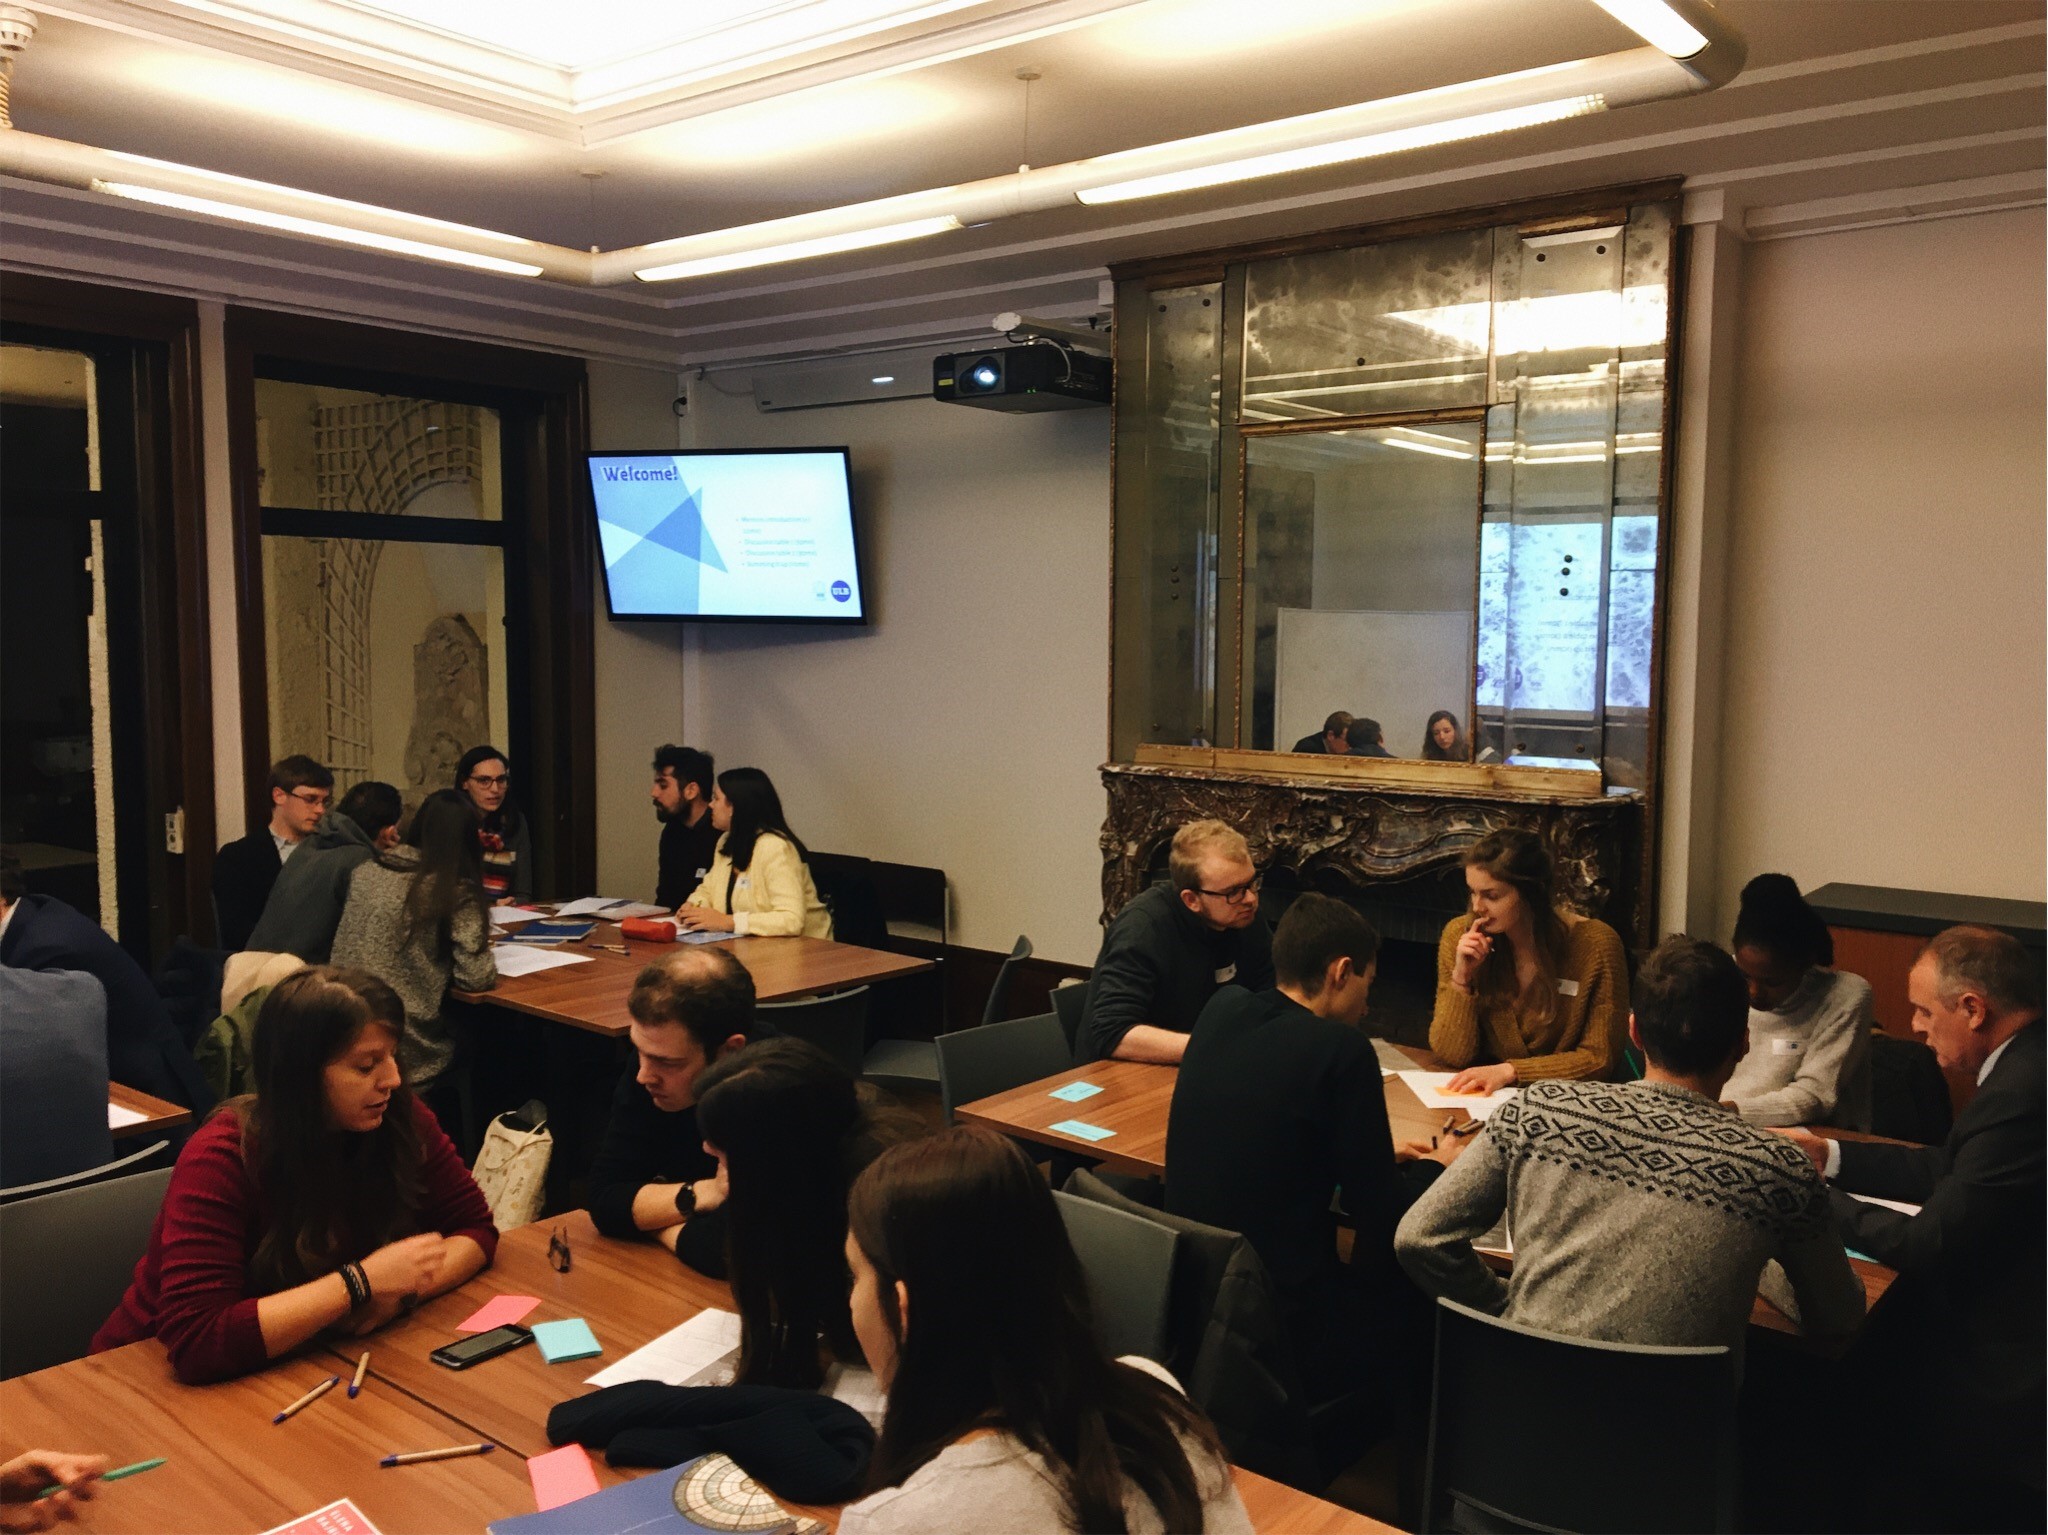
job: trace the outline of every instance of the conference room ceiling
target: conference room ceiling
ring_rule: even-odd
[[[395,19],[431,11],[386,0],[71,0],[47,8],[14,77],[17,128],[573,247],[610,249],[967,181],[1638,45],[1590,0],[945,0],[860,0],[863,33],[812,38],[746,31],[807,9],[741,0],[714,9],[721,25],[678,40],[675,8],[602,0],[552,10],[494,4],[493,18],[530,16],[530,45],[514,30],[480,42]],[[705,364],[967,338],[999,310],[1088,313],[1109,261],[1677,173],[1752,238],[2044,199],[2043,18],[2038,0],[1724,0],[1719,9],[1749,40],[1749,66],[1718,91],[1390,157],[1126,204],[1022,215],[908,244],[679,282],[583,291],[245,229],[28,181],[1,180],[6,264],[660,363]],[[482,8],[434,0],[432,18],[454,25]]]

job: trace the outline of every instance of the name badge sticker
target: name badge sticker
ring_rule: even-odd
[[[743,891],[751,889],[751,882],[750,875],[743,875],[738,877],[735,883],[735,889]]]
[[[1237,972],[1237,966],[1233,964],[1214,970],[1214,979],[1218,985],[1226,984],[1233,980]]]
[[[1790,1055],[1800,1053],[1803,1049],[1803,1041],[1795,1039],[1781,1037],[1772,1039],[1770,1043],[1772,1055]]]
[[[1559,994],[1570,997],[1579,995],[1580,985],[1576,980],[1566,979],[1560,979],[1557,984]]]

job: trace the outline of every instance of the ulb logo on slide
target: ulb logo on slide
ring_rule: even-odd
[[[835,580],[831,586],[831,593],[834,600],[843,603],[849,601],[851,596],[851,587],[845,580]]]

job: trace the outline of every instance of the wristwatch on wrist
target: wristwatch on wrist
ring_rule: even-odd
[[[674,1202],[678,1214],[686,1221],[696,1213],[697,1201],[694,1181],[685,1181],[679,1185]]]

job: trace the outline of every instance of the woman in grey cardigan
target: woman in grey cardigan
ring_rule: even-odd
[[[391,986],[405,1005],[406,1025],[400,1044],[400,1063],[414,1091],[427,1092],[456,1056],[456,1041],[441,1015],[448,986],[473,991],[494,987],[497,977],[481,883],[482,851],[477,814],[461,792],[444,789],[429,796],[414,817],[405,845],[370,859],[355,871],[332,951],[332,963],[364,968]]]
[[[1747,979],[1751,1004],[1748,1051],[1725,1088],[1726,1100],[1749,1122],[1760,1125],[1825,1125],[1867,1131],[1871,1112],[1869,1037],[1873,1025],[1872,990],[1863,978],[1831,969],[1834,943],[1824,921],[1804,900],[1790,877],[1773,873],[1756,876],[1744,887],[1734,934],[1734,958]]]

